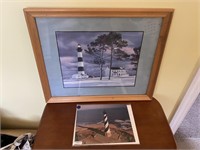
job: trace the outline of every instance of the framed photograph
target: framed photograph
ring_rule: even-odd
[[[93,87],[108,87],[135,86],[135,84],[139,59],[143,36],[143,31],[126,32],[116,31],[107,31],[109,32],[101,31],[55,31],[56,38],[59,55],[62,77],[63,88],[74,87],[74,88]]]
[[[112,145],[133,144],[140,144],[139,140],[136,126],[133,114],[131,105],[129,104],[78,104],[77,107],[76,116],[74,126],[73,146],[99,145]]]
[[[173,9],[95,9],[83,8],[79,9],[71,8],[25,8],[24,11],[35,56],[45,96],[46,102],[75,102],[98,101],[145,100],[151,100],[153,93],[163,53],[173,14]]]

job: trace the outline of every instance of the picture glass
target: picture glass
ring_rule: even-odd
[[[60,65],[62,73],[62,80],[64,88],[71,87],[94,87],[117,86],[135,86],[135,84],[139,59],[143,36],[144,31],[130,32],[119,32],[113,31],[112,32],[104,31],[56,31],[56,39],[59,53]]]
[[[49,84],[52,96],[73,96],[110,95],[145,94],[149,83],[152,66],[153,64],[162,23],[162,18],[129,18],[131,17],[123,18],[86,18],[38,18],[36,20],[41,46]]]

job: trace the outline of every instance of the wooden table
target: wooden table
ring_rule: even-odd
[[[176,149],[176,145],[174,139],[174,138],[165,115],[161,106],[157,100],[154,99],[150,101],[145,101],[123,102],[124,103],[131,103],[133,112],[139,137],[140,143],[139,145],[114,145],[90,146],[76,147],[72,147],[72,142],[74,126],[74,121],[76,110],[76,103],[48,103],[46,106],[42,116],[39,128],[37,132],[35,141],[34,146],[35,149]]]

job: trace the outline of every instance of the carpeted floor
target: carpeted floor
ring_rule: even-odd
[[[175,134],[175,141],[176,139],[178,149],[188,149],[200,150],[200,93],[199,96],[198,96],[190,110],[183,121],[179,128]]]

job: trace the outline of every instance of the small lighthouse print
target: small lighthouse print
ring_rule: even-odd
[[[104,121],[103,119],[104,123],[104,125],[105,131],[104,129],[105,135],[105,136],[110,137],[111,137],[112,134],[111,133],[108,120],[107,114],[104,110],[103,115],[104,113]]]
[[[74,130],[73,142],[73,146],[90,145],[95,145],[128,144],[139,144],[139,140],[135,123],[133,116],[133,114],[131,104],[77,104],[76,115]]]

